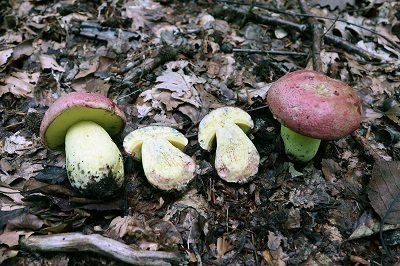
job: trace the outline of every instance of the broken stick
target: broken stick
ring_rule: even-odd
[[[127,245],[117,241],[97,234],[85,235],[81,233],[61,233],[63,234],[58,234],[42,236],[30,236],[29,238],[20,240],[21,247],[28,250],[42,252],[73,252],[88,251],[133,265],[155,266],[156,265],[183,265],[187,264],[186,258],[183,254],[171,252],[158,251],[136,250],[133,249]]]

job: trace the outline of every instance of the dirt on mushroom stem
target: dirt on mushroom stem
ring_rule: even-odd
[[[114,197],[118,197],[118,191],[122,191],[121,185],[116,182],[116,178],[110,166],[106,164],[105,168],[108,170],[101,176],[89,175],[87,177],[89,180],[87,184],[79,189],[82,195],[89,198],[102,200],[103,199],[109,199]],[[79,187],[77,183],[74,180],[70,179],[70,182],[73,187]],[[67,170],[68,177],[70,176],[72,171],[75,171],[75,169]],[[85,175],[84,170],[81,170],[81,173]],[[77,167],[79,168],[79,164]],[[86,174],[90,174],[89,172]]]

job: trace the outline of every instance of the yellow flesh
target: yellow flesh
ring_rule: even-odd
[[[124,177],[123,158],[118,148],[106,131],[96,123],[88,121],[82,121],[70,127],[66,135],[65,142],[66,164],[69,179],[72,185],[81,192],[85,192],[89,186],[95,186],[106,179],[112,177],[111,181],[115,187],[121,187]],[[95,190],[103,190],[103,194],[107,195],[109,187],[100,187]]]
[[[172,145],[171,143],[164,139],[156,138],[149,138],[144,141],[141,150],[143,167],[145,175],[150,183],[154,186],[160,189],[165,190],[177,189],[178,190],[182,188],[194,177],[195,163],[191,157],[185,154],[179,149]]]
[[[124,140],[123,144],[125,151],[131,155],[137,160],[142,160],[142,146],[143,142],[149,139],[153,139],[157,138],[160,139],[164,139],[170,142],[174,146],[183,151],[186,145],[187,145],[188,141],[185,136],[178,131],[174,129],[169,127],[159,126],[148,126],[136,130],[127,135]]]
[[[247,181],[250,177],[255,175],[258,171],[258,167],[260,158],[257,149],[240,127],[233,123],[227,123],[222,126],[216,128],[217,147],[216,152],[215,167],[219,176],[223,179],[229,182],[235,182],[242,183]]]
[[[96,109],[85,107],[72,107],[65,111],[57,117],[54,120],[49,126],[46,131],[45,136],[45,141],[48,147],[52,149],[60,148],[64,145],[64,141],[68,128],[80,121],[92,121],[96,123],[102,127],[112,136],[118,134],[121,130],[124,125],[124,121],[119,117],[107,110],[101,109]]]
[[[200,123],[198,136],[200,147],[206,150],[211,151],[213,147],[217,128],[222,126],[227,123],[229,124],[233,123],[240,127],[245,133],[249,131],[253,126],[253,122],[249,114],[239,108],[233,107],[223,107],[215,110],[211,112],[206,116],[202,120]]]

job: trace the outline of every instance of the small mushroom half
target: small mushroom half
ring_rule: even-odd
[[[69,180],[72,186],[84,195],[89,197],[100,198],[111,196],[122,186],[124,178],[124,172],[122,155],[111,137],[116,135],[122,130],[125,125],[126,119],[122,110],[110,99],[103,95],[98,93],[80,92],[72,92],[61,97],[54,102],[46,112],[41,123],[40,130],[41,139],[48,148],[53,150],[65,148],[66,158],[66,167]]]
[[[142,162],[144,173],[150,184],[159,189],[167,191],[174,190],[178,191],[184,189],[189,182],[193,179],[195,168],[195,161],[189,156],[182,152],[188,142],[185,136],[175,129],[164,126],[148,126],[133,131],[124,138],[123,144],[125,151],[135,159]]]
[[[216,144],[215,167],[218,174],[222,179],[228,182],[242,183],[246,182],[257,173],[260,159],[258,151],[246,134],[253,128],[254,124],[249,114],[239,108],[233,107],[223,107],[212,111],[201,120],[199,127],[198,138],[200,146],[206,150],[211,151]]]

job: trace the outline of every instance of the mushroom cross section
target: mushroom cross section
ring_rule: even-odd
[[[135,159],[142,162],[144,173],[150,184],[159,189],[167,191],[174,190],[178,191],[184,189],[189,182],[194,178],[195,162],[190,156],[186,155],[183,151],[188,142],[185,136],[175,129],[164,126],[148,126],[133,131],[124,138],[123,144],[125,151]]]
[[[285,144],[286,152],[295,159],[301,161],[308,161],[312,159],[318,150],[320,140],[333,140],[341,138],[349,134],[359,127],[361,120],[361,105],[360,100],[356,92],[349,86],[341,81],[330,78],[325,75],[315,71],[309,70],[300,70],[288,74],[282,77],[273,83],[270,88],[267,95],[267,101],[270,109],[275,117],[281,124],[281,134]]]
[[[200,146],[206,150],[211,151],[216,143],[215,167],[218,174],[221,178],[228,182],[244,183],[257,173],[260,159],[258,151],[246,134],[253,128],[254,124],[249,114],[239,108],[233,107],[222,107],[212,111],[201,120],[199,127],[198,138]]]
[[[41,139],[46,146],[50,149],[58,149],[65,148],[66,158],[66,167],[69,180],[72,186],[84,195],[89,197],[100,198],[111,196],[122,186],[124,178],[124,172],[122,155],[110,136],[118,134],[125,126],[126,120],[124,113],[112,100],[103,95],[98,93],[80,92],[72,92],[61,97],[54,102],[46,112],[41,123],[40,130]]]

